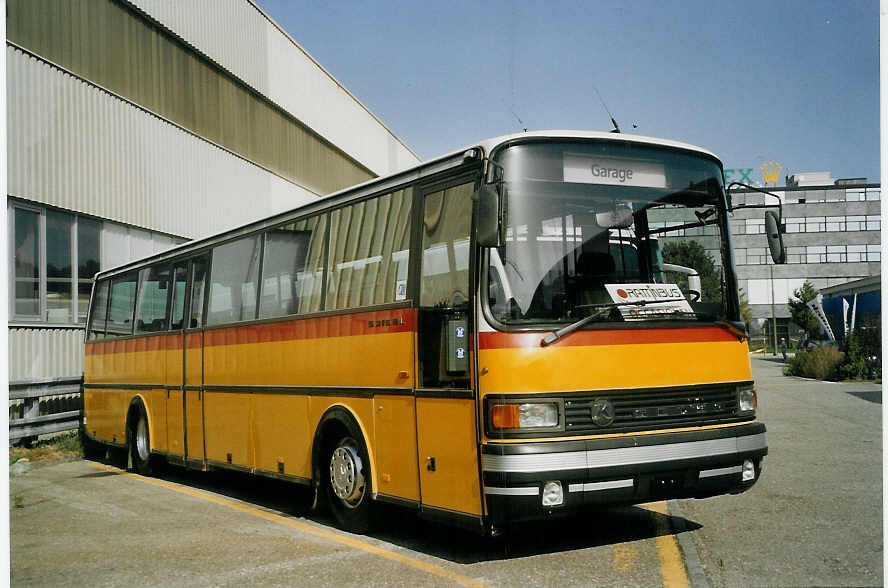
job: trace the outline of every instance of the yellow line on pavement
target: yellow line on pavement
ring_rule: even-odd
[[[175,484],[126,472],[117,468],[87,461],[90,466],[130,477],[141,481],[224,506],[273,522],[289,526],[310,534],[356,549],[382,557],[452,581],[465,586],[486,587],[490,585],[478,580],[448,570],[439,566],[387,550],[344,534],[321,528],[217,496]]]
[[[676,538],[672,533],[667,521],[661,518],[657,522],[657,536],[655,540],[657,548],[658,557],[660,561],[664,588],[688,588],[689,581]],[[645,505],[645,508],[668,517],[667,505],[665,501]]]

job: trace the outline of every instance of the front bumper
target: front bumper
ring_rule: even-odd
[[[698,498],[746,491],[759,479],[762,459],[768,452],[764,424],[756,422],[729,427],[673,433],[638,435],[577,441],[497,444],[489,443],[482,445],[483,481],[488,514],[494,525],[568,514],[587,507],[637,503],[676,498]],[[559,481],[563,489],[564,503],[555,507],[542,507],[542,487],[548,481]],[[742,463],[748,459],[756,466],[753,480],[742,482]]]

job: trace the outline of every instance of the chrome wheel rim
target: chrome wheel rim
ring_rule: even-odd
[[[330,463],[330,477],[331,487],[334,493],[346,506],[353,508],[359,505],[363,499],[365,485],[362,462],[356,448],[350,444],[341,444],[332,453]]]
[[[138,419],[136,434],[136,448],[138,457],[142,461],[147,461],[149,454],[148,427],[144,415]]]

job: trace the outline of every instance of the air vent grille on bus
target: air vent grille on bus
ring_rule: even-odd
[[[659,391],[628,391],[600,392],[590,396],[565,398],[565,413],[566,433],[617,432],[626,430],[657,429],[696,425],[714,421],[734,420],[738,413],[736,386],[729,385],[704,389]],[[605,399],[613,405],[613,423],[596,425],[593,419],[593,411],[601,411],[602,403],[592,404],[599,399]]]

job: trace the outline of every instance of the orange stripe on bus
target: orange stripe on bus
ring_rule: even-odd
[[[210,330],[203,333],[206,347],[227,345],[271,342],[378,334],[412,332],[416,330],[416,309],[404,309],[373,311],[353,314],[291,320],[284,322],[257,324]],[[182,333],[141,337],[132,339],[86,342],[86,355],[96,355],[114,353],[127,353],[165,349],[182,349]],[[200,346],[201,333],[188,333],[186,343],[188,348]]]
[[[100,341],[87,342],[85,348],[85,355],[97,355],[113,353],[127,353],[139,351],[158,351],[163,349],[170,350],[183,349],[182,334],[147,335],[136,339]],[[200,344],[198,339],[194,344]]]
[[[628,345],[631,344],[723,342],[728,341],[736,341],[736,337],[724,329],[708,327],[703,328],[604,330],[577,331],[552,344],[551,347],[564,346]],[[550,333],[519,333],[485,332],[479,334],[479,348],[484,349],[525,348],[541,348],[541,340]]]

